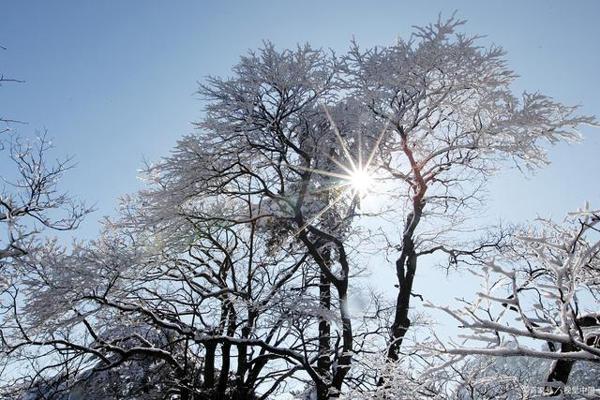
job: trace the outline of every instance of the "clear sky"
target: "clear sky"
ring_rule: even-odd
[[[29,122],[24,126],[14,126],[20,134],[29,135],[46,128],[57,146],[56,155],[74,155],[78,165],[67,177],[64,187],[91,203],[96,203],[98,211],[87,219],[78,235],[91,238],[98,229],[98,219],[111,213],[119,195],[133,191],[141,184],[135,177],[143,159],[153,160],[167,154],[180,136],[191,131],[191,123],[202,116],[202,102],[194,93],[198,82],[208,75],[227,75],[241,53],[261,45],[262,40],[271,40],[280,48],[303,42],[344,52],[353,36],[363,47],[391,43],[399,36],[407,37],[413,26],[433,22],[439,14],[450,15],[455,9],[460,17],[467,19],[466,32],[488,35],[483,41],[499,44],[507,50],[511,67],[521,76],[516,85],[517,90],[541,91],[569,104],[582,104],[584,113],[600,115],[600,22],[600,1],[312,1],[40,1],[4,1],[0,9],[0,43],[8,50],[0,52],[0,71],[7,76],[25,80],[24,84],[8,84],[0,88],[0,115]],[[588,200],[600,208],[600,186],[597,181],[600,168],[600,142],[597,129],[585,128],[586,140],[582,145],[557,147],[551,151],[552,166],[527,179],[515,171],[505,172],[491,182],[488,217],[513,221],[534,218],[538,215],[560,217]],[[7,165],[0,160],[0,169]]]

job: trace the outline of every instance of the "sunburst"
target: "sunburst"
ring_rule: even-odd
[[[350,178],[350,185],[353,189],[355,193],[362,197],[366,196],[370,191],[374,182],[374,178],[372,174],[370,174],[368,169],[357,168],[359,169],[353,171],[349,178]]]
[[[358,137],[358,144],[357,157],[354,158],[345,143],[336,124],[331,116],[327,107],[323,105],[323,109],[329,121],[331,128],[339,143],[344,160],[342,162],[328,155],[327,156],[342,172],[336,172],[313,168],[300,168],[323,176],[333,177],[338,180],[335,184],[325,188],[326,191],[339,192],[336,196],[329,204],[314,215],[301,227],[297,230],[296,235],[301,232],[344,198],[350,195],[354,202],[363,198],[373,191],[373,187],[377,180],[374,173],[372,164],[380,144],[388,128],[388,123],[384,126],[367,157],[366,160],[363,160],[362,151],[362,142],[360,134]]]

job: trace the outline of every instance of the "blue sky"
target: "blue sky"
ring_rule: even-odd
[[[3,2],[0,17],[0,43],[8,49],[0,52],[0,72],[27,82],[0,87],[0,115],[29,122],[14,129],[24,136],[46,129],[56,144],[55,156],[73,155],[78,165],[66,178],[63,187],[90,203],[96,203],[99,210],[88,218],[77,235],[91,239],[98,230],[98,219],[113,212],[119,196],[141,186],[135,175],[144,158],[151,161],[167,154],[180,136],[192,130],[191,123],[202,116],[202,102],[195,94],[197,83],[209,75],[227,75],[242,53],[261,45],[262,40],[269,39],[281,48],[303,42],[344,52],[353,36],[363,47],[391,43],[399,36],[408,37],[412,26],[434,21],[440,12],[448,16],[456,9],[459,16],[468,20],[465,32],[488,35],[482,43],[496,43],[506,48],[510,65],[520,76],[514,89],[540,91],[569,104],[582,104],[583,113],[600,115],[600,51],[599,1],[515,1],[489,2],[479,1],[245,1],[21,1]],[[600,168],[598,129],[584,128],[584,144],[558,146],[550,151],[551,166],[528,178],[514,170],[503,172],[489,184],[490,202],[485,215],[493,220],[519,221],[547,215],[559,218],[587,200],[600,208],[600,189],[596,175]],[[438,279],[436,270],[420,269],[417,290],[429,281],[437,282],[434,301],[442,302],[452,291],[452,284]],[[393,293],[391,269],[376,270],[374,278]],[[6,161],[0,160],[0,169],[6,168]],[[454,289],[464,290],[464,281]]]
[[[319,1],[220,1],[102,1],[15,1],[3,3],[0,27],[0,43],[8,49],[0,53],[0,70],[6,75],[25,80],[24,84],[4,85],[0,91],[1,115],[29,122],[26,126],[15,127],[19,133],[27,135],[46,128],[55,141],[57,155],[73,154],[78,164],[65,181],[65,187],[88,201],[97,204],[98,211],[87,220],[80,235],[93,236],[100,216],[112,213],[118,196],[140,186],[135,174],[144,159],[153,160],[168,152],[178,137],[192,130],[190,122],[200,119],[203,102],[194,94],[198,82],[208,75],[226,75],[241,54],[268,39],[280,47],[290,47],[301,41],[343,52],[354,36],[362,46],[391,43],[399,36],[408,36],[412,26],[435,21],[439,12],[447,16],[456,10],[459,16],[468,20],[465,32],[488,35],[483,41],[501,45],[507,50],[510,64],[521,76],[516,85],[517,90],[539,90],[570,104],[582,104],[584,113],[600,114],[599,72],[600,2],[518,1],[491,2],[469,1],[387,2]],[[593,181],[592,173],[599,170],[600,143],[595,129],[584,129],[587,139],[583,146],[559,146],[551,152],[552,166],[528,180],[513,172],[503,174],[491,184],[491,214],[504,218],[532,218],[537,214],[558,216],[587,200],[600,204],[600,186]]]

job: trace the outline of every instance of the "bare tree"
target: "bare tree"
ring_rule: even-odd
[[[358,204],[358,192],[331,181],[330,177],[350,178],[332,158],[343,160],[354,139],[335,132],[355,124],[356,113],[347,113],[353,103],[335,105],[325,108],[317,101],[330,99],[336,86],[336,60],[307,46],[280,53],[267,43],[258,55],[245,56],[235,70],[237,77],[226,80],[211,78],[202,91],[209,99],[207,119],[199,125],[199,133],[181,140],[172,156],[147,169],[146,178],[153,184],[130,205],[118,225],[127,231],[106,237],[89,249],[81,248],[62,259],[45,263],[43,275],[33,280],[29,290],[45,294],[28,303],[28,321],[20,320],[9,348],[14,350],[29,345],[51,346],[56,351],[78,351],[111,362],[98,348],[125,359],[139,352],[166,360],[176,366],[176,357],[168,351],[158,352],[139,343],[134,352],[116,345],[121,339],[99,344],[104,318],[87,316],[84,310],[91,308],[98,312],[133,313],[152,325],[172,331],[176,341],[187,341],[195,358],[203,364],[202,390],[215,390],[222,398],[229,387],[230,355],[233,347],[237,350],[236,380],[242,386],[266,388],[263,397],[299,372],[316,388],[319,398],[338,397],[350,368],[354,335],[348,304],[350,269],[347,240],[354,234],[349,228]],[[183,374],[177,385],[191,390],[190,397],[199,386],[185,365],[178,367]],[[288,367],[260,374],[269,359],[276,359]],[[47,325],[45,341],[35,341],[27,331]],[[80,265],[72,283],[65,279],[65,265]],[[87,341],[77,342],[65,337],[79,329],[87,332]],[[39,307],[49,297],[66,299],[53,309]],[[60,314],[66,323],[60,333],[55,324]],[[221,359],[218,365],[214,362],[217,353]],[[117,243],[129,242],[123,249]],[[151,271],[139,277],[141,271]]]
[[[43,229],[48,228],[54,230],[70,230],[76,228],[83,217],[92,210],[58,189],[58,183],[63,176],[72,166],[72,160],[68,158],[51,163],[47,162],[48,152],[52,149],[52,145],[46,134],[39,135],[33,140],[26,140],[16,135],[9,135],[9,125],[22,122],[0,116],[0,123],[6,124],[6,128],[0,130],[0,152],[8,159],[7,166],[12,162],[13,171],[5,169],[0,177],[0,225],[3,231],[0,241],[0,275],[7,267],[8,263],[21,256],[27,255],[36,244],[36,235]],[[7,82],[23,83],[23,81],[6,77],[0,72],[0,86]],[[0,50],[6,50],[1,45]]]
[[[465,336],[476,341],[482,341],[487,344],[482,347],[466,347],[460,344],[444,346],[444,351],[456,355],[479,354],[498,356],[527,356],[554,360],[546,378],[549,392],[556,395],[562,393],[562,388],[567,382],[575,361],[599,362],[599,351],[600,326],[597,310],[599,276],[598,272],[600,244],[597,225],[600,220],[598,212],[587,207],[570,215],[567,222],[563,225],[545,220],[515,236],[511,251],[500,254],[484,263],[482,272],[473,271],[484,280],[483,291],[471,302],[465,299],[465,309],[455,310],[445,306],[440,308],[461,322],[462,327],[472,333]]]
[[[91,209],[82,203],[75,200],[66,193],[59,190],[58,183],[62,177],[72,166],[70,159],[60,160],[50,165],[46,160],[46,154],[52,147],[50,142],[44,134],[30,142],[14,136],[11,141],[2,143],[6,148],[9,158],[13,161],[16,171],[15,176],[2,176],[2,190],[0,194],[0,221],[5,229],[4,235],[1,239],[0,260],[7,262],[14,258],[28,254],[36,244],[36,235],[43,229],[48,228],[54,230],[71,230],[76,228],[82,219]]]
[[[539,93],[524,93],[521,99],[512,94],[510,87],[516,76],[507,66],[502,48],[480,46],[477,36],[467,36],[456,31],[465,21],[451,18],[416,30],[410,39],[388,47],[362,50],[355,43],[346,59],[347,86],[380,125],[390,130],[379,144],[377,167],[385,177],[394,178],[399,184],[395,193],[406,206],[403,210],[404,228],[397,247],[400,254],[396,261],[398,288],[396,311],[390,330],[388,357],[395,361],[404,337],[411,324],[409,317],[414,280],[419,258],[434,253],[449,253],[451,261],[455,260],[452,240],[470,209],[482,200],[481,189],[487,177],[503,165],[504,160],[510,159],[520,166],[535,168],[548,163],[543,144],[578,140],[577,125],[595,122],[593,118],[575,115],[576,108],[565,106]]]
[[[0,156],[7,159],[2,161],[5,168],[0,175],[0,264],[0,338],[4,335],[6,329],[12,326],[14,322],[10,317],[10,310],[17,305],[10,301],[14,293],[27,286],[33,261],[42,253],[46,253],[56,240],[47,238],[47,232],[75,230],[82,220],[92,209],[60,189],[60,181],[73,164],[71,158],[49,161],[52,145],[45,132],[32,139],[26,139],[13,133],[10,126],[21,122],[0,117],[0,123],[6,124],[6,128],[0,130]],[[3,339],[0,343],[0,358],[2,362],[1,376],[15,373],[6,368],[12,365],[6,356],[8,350]],[[0,86],[6,82],[23,82],[0,75]]]
[[[4,127],[0,128],[0,134],[7,133],[10,129],[10,124],[23,123],[20,121],[14,120],[4,116],[0,115],[0,124],[5,125]],[[5,76],[1,71],[0,73],[0,86],[6,83],[22,83],[24,81],[13,78]],[[0,51],[6,50],[5,46],[0,45]],[[0,146],[1,149],[4,146]]]

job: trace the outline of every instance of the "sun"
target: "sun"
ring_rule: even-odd
[[[331,125],[331,129],[336,137],[340,147],[343,158],[339,160],[326,153],[326,157],[336,165],[339,169],[338,171],[327,170],[305,167],[296,166],[294,167],[327,177],[337,178],[337,183],[331,186],[327,186],[319,191],[328,190],[341,189],[337,195],[328,204],[315,214],[299,228],[295,235],[299,234],[309,225],[319,218],[326,212],[350,194],[353,200],[351,201],[352,207],[356,207],[360,208],[360,200],[373,192],[377,179],[374,175],[372,165],[380,144],[387,130],[389,121],[387,122],[373,144],[369,153],[365,160],[362,153],[362,141],[360,133],[357,138],[357,150],[356,158],[352,156],[351,151],[342,137],[326,106],[323,105],[323,109]]]
[[[348,178],[350,185],[356,194],[362,197],[366,196],[371,190],[374,183],[374,179],[367,169],[359,166],[358,168],[353,171],[349,174]]]

